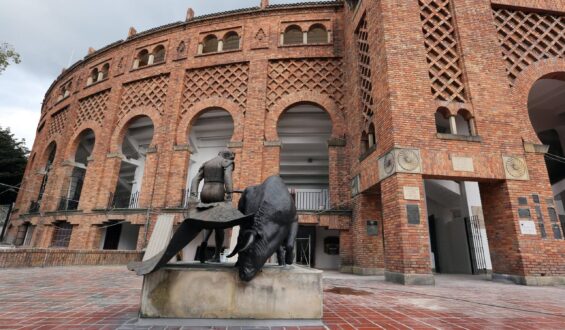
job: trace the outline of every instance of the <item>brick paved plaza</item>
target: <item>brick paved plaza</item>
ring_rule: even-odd
[[[361,277],[336,273],[325,273],[324,322],[329,329],[438,329],[565,329],[565,287],[528,287],[483,281],[478,278],[459,276],[436,276],[436,287],[402,286],[388,283],[381,277]],[[142,279],[127,271],[124,266],[110,266],[86,267],[7,269],[0,270],[0,329],[130,329],[135,328]]]

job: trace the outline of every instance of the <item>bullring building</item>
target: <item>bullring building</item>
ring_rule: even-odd
[[[131,27],[126,38],[89,53],[58,76],[45,95],[36,137],[6,239],[23,248],[58,248],[68,254],[79,250],[138,257],[146,245],[159,217],[167,214],[182,222],[191,180],[201,164],[227,147],[236,154],[234,185],[237,190],[256,184],[275,173],[280,175],[293,193],[299,213],[300,228],[296,248],[296,262],[313,267],[362,274],[384,274],[387,280],[400,283],[432,284],[436,273],[486,274],[525,285],[565,283],[565,243],[563,236],[565,184],[565,2],[548,0],[371,0],[326,1],[273,5],[263,0],[255,7],[199,16],[189,9],[185,20],[139,32]],[[198,240],[185,248],[182,259],[194,261]],[[233,248],[233,235],[226,235],[226,242],[211,243]]]

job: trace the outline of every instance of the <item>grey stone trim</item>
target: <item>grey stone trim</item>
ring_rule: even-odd
[[[510,283],[521,285],[532,286],[552,286],[565,285],[565,276],[527,276],[506,274],[492,273],[492,280],[497,282]]]
[[[378,163],[379,181],[381,181],[388,177],[393,175],[396,173],[422,173],[422,164],[420,150],[413,148],[404,148],[398,147],[390,150],[378,159]]]
[[[157,151],[157,147],[155,146],[150,146],[152,147],[148,147],[146,151],[146,153],[156,153]]]
[[[384,275],[385,272],[383,268],[368,268],[364,267],[352,266],[351,269],[353,274],[358,275],[368,276],[375,275]]]
[[[461,135],[442,133],[437,133],[437,137],[440,139],[451,140],[463,141],[472,142],[482,142],[482,140],[480,136],[471,136]]]
[[[174,145],[173,148],[174,151],[189,151],[191,154],[193,151],[190,145],[188,144],[182,144],[180,145]]]
[[[282,144],[281,140],[276,140],[272,141],[264,141],[264,146],[267,147],[281,147],[282,145]]]
[[[349,265],[343,265],[339,267],[339,272],[343,273],[352,274],[353,272],[353,266]]]
[[[385,271],[385,279],[386,281],[404,285],[435,285],[435,280],[433,274],[409,274],[387,271]]]
[[[346,140],[341,138],[331,138],[327,140],[328,147],[342,147],[346,146]]]
[[[525,152],[529,153],[533,153],[546,154],[549,150],[549,145],[540,144],[536,144],[531,142],[528,142],[524,141],[523,144]]]
[[[109,153],[107,154],[107,158],[118,158],[123,160],[126,157],[121,153],[118,152],[114,153]]]
[[[243,146],[243,141],[235,141],[233,142],[229,142],[227,146],[229,148],[242,148]]]

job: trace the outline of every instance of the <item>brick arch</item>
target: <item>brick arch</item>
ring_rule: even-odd
[[[75,129],[73,134],[69,140],[69,144],[66,148],[64,156],[64,159],[74,159],[74,154],[78,146],[79,142],[78,138],[84,131],[89,129],[93,131],[95,138],[95,142],[93,150],[91,155],[96,153],[99,143],[97,143],[98,137],[100,136],[98,131],[99,127],[97,123],[93,121],[89,121],[82,124]]]
[[[553,74],[561,74],[565,75],[565,59],[559,58],[552,58],[539,61],[527,67],[516,79],[513,87],[512,88],[512,96],[518,111],[526,117],[528,125],[524,125],[524,129],[527,129],[527,135],[531,141],[540,142],[531,124],[528,109],[528,102],[529,94],[534,84],[540,79],[545,78]]]
[[[131,121],[133,119],[137,117],[146,116],[150,118],[153,124],[154,130],[151,145],[154,145],[158,138],[160,134],[161,122],[161,116],[158,111],[151,107],[139,107],[129,112],[127,115],[126,115],[118,120],[115,126],[115,128],[110,141],[110,153],[116,153],[121,151],[121,144],[127,130],[127,126]]]
[[[243,113],[237,104],[227,99],[218,97],[213,97],[198,102],[191,106],[183,116],[178,125],[176,136],[176,145],[182,145],[187,143],[191,128],[202,112],[212,108],[220,108],[226,110],[231,115],[234,125],[234,130],[231,141],[243,141]]]
[[[55,167],[55,160],[60,157],[62,147],[61,147],[63,144],[59,135],[57,138],[53,138],[49,139],[42,149],[41,153],[41,157],[39,157],[39,162],[36,162],[36,167],[38,163],[40,167],[44,167],[46,163],[49,156],[48,150],[50,145],[55,142],[56,154],[55,152],[54,165]]]
[[[289,108],[300,103],[309,103],[314,104],[327,112],[332,123],[332,138],[343,138],[345,127],[343,115],[336,103],[330,98],[328,96],[320,95],[310,91],[304,91],[295,93],[285,96],[278,101],[275,105],[267,114],[265,124],[265,139],[268,141],[275,141],[279,139],[277,129],[277,125],[281,115]]]

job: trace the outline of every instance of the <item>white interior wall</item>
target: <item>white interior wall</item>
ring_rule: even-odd
[[[340,260],[339,255],[329,255],[324,252],[324,239],[329,236],[335,236],[339,237],[339,231],[326,229],[318,226],[316,229],[316,235],[315,258],[315,267],[318,269],[323,269],[334,270],[339,269],[340,265]]]
[[[485,256],[487,269],[492,269],[481,202],[478,182],[464,182],[458,183],[454,181],[442,180],[425,180],[426,199],[428,215],[434,215],[436,220],[436,236],[439,253],[440,270],[445,273],[468,273],[472,272],[464,218],[475,215],[479,217],[481,237]]]
[[[122,228],[121,229],[120,237],[118,245],[118,250],[135,250],[137,246],[138,235],[140,226],[131,224],[131,223],[126,222],[121,224]]]

